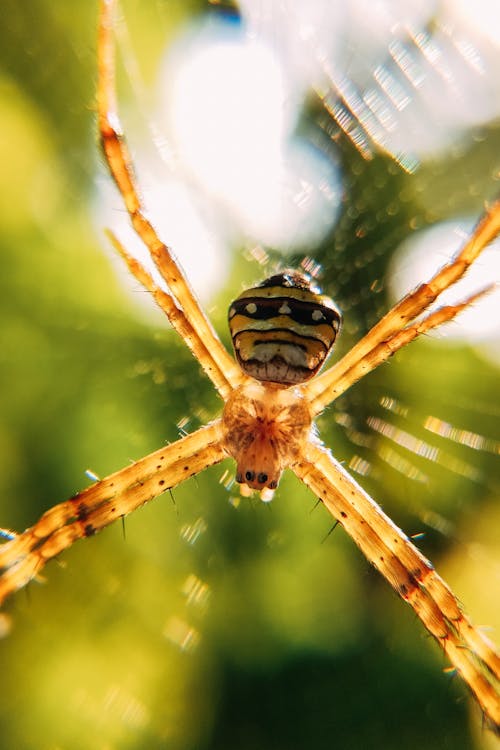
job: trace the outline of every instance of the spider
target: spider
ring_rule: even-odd
[[[469,687],[493,729],[500,732],[500,657],[490,642],[470,623],[453,593],[424,556],[334,458],[314,432],[314,419],[348,388],[412,340],[456,316],[484,292],[429,313],[428,308],[441,293],[460,279],[484,248],[500,233],[500,200],[488,208],[471,235],[454,259],[392,308],[338,363],[318,374],[332,348],[342,320],[340,311],[305,275],[287,269],[240,295],[229,308],[229,322],[236,358],[230,356],[215,333],[169,248],[161,241],[145,214],[128,150],[120,127],[115,99],[113,25],[113,0],[101,0],[98,49],[99,69],[97,94],[99,132],[107,164],[122,196],[132,224],[169,289],[165,292],[110,232],[110,239],[134,276],[152,296],[205,371],[225,404],[220,418],[83,490],[72,498],[49,509],[30,529],[13,536],[0,547],[0,601],[35,577],[48,561],[80,539],[88,537],[188,478],[230,456],[236,461],[236,477],[245,495],[256,490],[268,501],[288,467],[307,485],[399,595],[411,607]]]

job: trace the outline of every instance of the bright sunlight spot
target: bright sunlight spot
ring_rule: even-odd
[[[367,159],[381,148],[408,172],[418,168],[419,163],[459,143],[466,130],[497,116],[500,111],[500,50],[492,38],[498,31],[496,4],[483,0],[474,4],[474,23],[468,21],[466,0],[445,3],[401,1],[396,9],[392,2],[378,2],[376,11],[364,0],[348,4],[319,0],[302,5],[246,0],[241,5],[242,20],[226,14],[209,14],[184,27],[164,56],[159,78],[157,114],[144,112],[144,132],[137,138],[124,119],[148,213],[162,236],[167,238],[198,294],[206,302],[224,283],[231,268],[230,249],[254,245],[308,254],[328,236],[338,218],[343,194],[341,167],[336,162],[336,138],[341,129]],[[475,336],[490,337],[495,317],[487,312],[497,301],[492,295],[447,328],[447,336],[462,336],[472,328]],[[107,200],[98,221],[115,230],[131,253],[144,260],[143,247],[130,229],[118,197]],[[314,90],[329,112],[331,132],[316,121],[314,127],[300,120],[306,94]],[[419,270],[412,268],[411,279],[419,278]]]
[[[472,2],[469,0],[447,0],[451,10],[463,19],[464,26],[475,29],[479,33],[488,39],[494,44],[500,46],[500,3],[496,0],[475,0]]]
[[[235,22],[219,20],[193,32],[179,43],[177,53],[167,61],[164,74],[164,113],[179,161],[205,192],[229,213],[239,232],[259,242],[286,250],[318,244],[335,222],[341,196],[340,178],[336,168],[325,155],[302,138],[292,135],[298,116],[298,100],[289,93],[282,66],[272,47],[248,37]]]
[[[174,255],[178,258],[197,296],[206,303],[223,282],[229,267],[227,246],[222,237],[204,217],[200,201],[195,201],[189,188],[165,172],[160,180],[157,169],[149,171],[147,160],[136,155],[145,206],[148,214],[161,238],[167,238]],[[100,226],[107,226],[116,234],[129,253],[139,260],[154,278],[158,286],[166,287],[153,264],[145,247],[132,228],[126,214],[120,209],[119,198],[113,186],[108,183],[101,186],[101,193],[104,197],[102,209],[106,216],[100,218]],[[139,308],[146,312],[148,317],[152,314],[163,319],[163,315],[152,304],[148,294],[139,289],[133,297]],[[127,287],[137,288],[121,258],[115,252],[110,250],[110,256],[119,276]]]
[[[348,3],[337,0],[313,0],[307,3],[284,3],[279,0],[269,0],[265,5],[258,0],[241,0],[242,11],[252,33],[275,49],[284,68],[292,75],[296,92],[302,93],[314,87],[324,95],[324,100],[333,119],[363,155],[370,156],[381,148],[408,171],[414,171],[420,162],[447,148],[462,137],[467,127],[485,122],[500,113],[500,79],[497,73],[500,62],[500,6],[497,0],[450,0],[446,2],[405,0],[396,3],[392,0],[352,0]]]

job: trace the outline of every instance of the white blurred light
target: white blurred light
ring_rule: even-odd
[[[229,215],[241,234],[249,236],[255,241],[283,249],[289,249],[318,244],[336,220],[341,197],[341,188],[338,170],[325,156],[302,139],[291,135],[299,113],[298,102],[289,97],[284,75],[272,48],[243,34],[238,26],[220,21],[180,41],[177,55],[168,63],[165,73],[165,116],[180,163],[189,170],[190,175]]]
[[[335,223],[341,201],[341,173],[330,157],[294,133],[305,93],[313,87],[329,91],[331,108],[338,104],[340,89],[344,94],[342,105],[348,128],[383,147],[411,171],[420,159],[452,145],[467,127],[488,120],[500,112],[500,76],[491,74],[500,67],[500,50],[477,31],[480,26],[497,28],[498,0],[474,2],[475,24],[463,22],[467,0],[445,2],[408,0],[355,0],[347,5],[339,0],[313,0],[304,4],[277,0],[241,0],[243,23],[211,17],[183,32],[163,65],[159,94],[164,118],[169,171],[166,178],[145,180],[141,161],[136,165],[148,212],[187,270],[197,292],[206,300],[225,279],[228,268],[228,246],[240,238],[286,251],[318,245]],[[125,241],[130,250],[138,242],[131,231]],[[115,212],[110,225],[115,229],[123,212]],[[208,205],[212,214],[210,226],[205,221]],[[110,205],[115,209],[119,203],[115,197]],[[462,330],[456,323],[448,331]]]
[[[223,285],[230,269],[229,248],[242,238],[286,251],[318,244],[335,222],[341,202],[341,187],[338,169],[325,155],[302,138],[292,135],[302,103],[300,97],[293,96],[272,48],[249,38],[237,23],[211,19],[185,31],[166,56],[160,79],[159,95],[161,115],[159,128],[148,121],[151,129],[139,134],[127,131],[127,137],[133,149],[136,172],[145,210],[161,238],[167,243],[181,263],[198,296],[205,302]],[[100,191],[98,226],[110,226],[131,254],[142,262],[161,284],[142,243],[133,231],[116,192],[106,187]],[[151,308],[146,295],[132,295],[145,311]]]
[[[161,239],[167,243],[172,252],[183,268],[190,283],[199,298],[206,303],[225,281],[229,270],[228,255],[229,251],[222,232],[215,231],[203,218],[199,203],[194,202],[190,191],[177,180],[166,174],[161,182],[148,171],[147,162],[135,153],[135,163],[140,182],[141,194],[146,213]],[[127,214],[122,207],[121,198],[107,181],[100,189],[98,225],[108,227],[114,232],[129,254],[138,259],[153,277],[158,285],[166,289],[165,285],[154,266],[144,245],[132,228]],[[132,298],[149,317],[152,306],[148,294],[133,294]],[[130,288],[130,275],[121,259],[114,255],[117,267],[127,287]]]
[[[166,105],[179,158],[215,196],[225,197],[234,187],[237,191],[236,202],[252,195],[256,189],[267,190],[261,172],[263,164],[268,164],[272,173],[280,157],[280,148],[284,132],[283,101],[283,88],[280,71],[275,59],[268,49],[257,43],[205,39],[203,43],[177,61],[178,66],[174,73],[174,83]]]
[[[496,287],[488,294],[458,315],[456,319],[439,329],[439,338],[462,339],[474,344],[491,342],[497,345],[500,339],[500,240],[495,240],[479,257],[461,280],[444,292],[434,304],[431,309],[459,302],[484,288],[496,283]],[[460,248],[473,229],[473,222],[445,222],[419,233],[402,244],[395,255],[388,273],[390,293],[394,302],[423,282],[429,280]]]
[[[278,0],[239,0],[243,15],[255,37],[274,44],[281,63],[293,79],[294,95],[301,95],[313,86],[325,96],[332,116],[364,156],[381,147],[406,169],[413,171],[422,160],[452,146],[469,127],[484,123],[500,115],[500,0],[388,0],[350,0],[312,0],[306,4]]]
[[[479,33],[496,45],[500,47],[500,4],[498,0],[468,0],[447,0],[447,4],[450,12],[461,18],[464,27],[474,29]]]

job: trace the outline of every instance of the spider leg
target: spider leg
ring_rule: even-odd
[[[453,319],[462,311],[491,290],[493,285],[472,295],[456,305],[444,306],[415,323],[400,330],[387,340],[382,342],[375,346],[364,356],[353,364],[349,369],[345,370],[344,357],[327,372],[332,378],[327,394],[329,403],[337,398],[355,383],[388,359],[399,350],[411,342],[416,338]],[[318,402],[314,401],[312,405],[313,415],[317,416],[319,408]],[[337,373],[335,379],[332,377]]]
[[[25,585],[38,574],[47,562],[79,539],[88,537],[176,485],[227,457],[221,442],[221,424],[218,420],[159,450],[88,487],[70,499],[49,509],[34,525],[12,539],[0,545],[0,603],[11,593]]]
[[[131,256],[112,232],[107,230],[107,234],[114,247],[125,261],[130,272],[151,295],[159,306],[166,314],[170,323],[187,345],[223,398],[227,398],[227,380],[219,368],[215,366],[213,359],[209,356],[209,352],[189,321],[171,296],[155,284],[154,280],[137,259]]]
[[[404,331],[407,325],[428,308],[441,293],[460,279],[485,247],[500,234],[500,200],[497,200],[482,216],[469,239],[452,260],[441,268],[429,282],[422,284],[396,304],[340,361],[328,370],[303,386],[303,392],[310,401],[312,413],[317,416],[337,395],[336,386],[339,380],[363,361],[362,371],[357,377],[353,377],[343,390],[388,357],[378,360],[378,356],[373,355],[373,364],[369,367],[371,354],[381,345],[398,340],[397,335]],[[408,342],[404,341],[397,348]],[[391,351],[397,350],[392,346]]]
[[[122,196],[133,227],[148,249],[151,257],[176,302],[176,318],[183,314],[199,343],[198,352],[202,362],[206,362],[205,371],[217,372],[218,389],[223,398],[227,398],[232,389],[241,382],[242,375],[238,366],[226,350],[200,307],[184,274],[169,248],[161,241],[145,213],[138,190],[131,158],[121,130],[115,101],[113,23],[114,0],[101,0],[98,43],[98,81],[97,92],[98,124],[102,147],[111,174]]]
[[[323,446],[310,440],[305,448],[304,459],[292,467],[297,476],[319,497],[332,515],[345,529],[375,568],[382,574],[400,596],[408,602],[429,632],[433,635],[478,701],[487,718],[500,732],[500,656],[486,637],[474,627],[464,614],[457,600],[445,582],[438,576],[432,565],[360,486],[350,476]]]

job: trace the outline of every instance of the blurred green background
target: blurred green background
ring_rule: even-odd
[[[191,480],[126,520],[125,534],[119,524],[79,544],[45,569],[43,585],[34,583],[10,599],[1,618],[0,747],[21,750],[284,748],[412,748],[468,750],[495,746],[462,684],[443,672],[447,662],[410,611],[369,566],[341,529],[325,538],[333,522],[293,477],[286,475],[270,507],[253,500],[239,502],[220,480],[230,461]],[[187,352],[165,324],[147,325],[117,280],[100,227],[95,225],[96,175],[104,173],[95,136],[95,2],[3,1],[0,34],[0,237],[1,247],[0,410],[0,526],[23,530],[46,509],[86,485],[87,467],[102,477],[178,436],[180,423],[190,431],[218,412],[218,399]],[[470,348],[433,339],[418,342],[354,388],[319,421],[323,437],[346,465],[356,456],[371,463],[372,473],[360,480],[408,534],[426,533],[418,543],[451,585],[476,623],[500,632],[498,466],[496,455],[426,434],[421,423],[430,414],[463,429],[499,438],[498,371]],[[313,256],[324,268],[323,285],[346,310],[347,326],[339,349],[344,350],[387,306],[384,276],[393,250],[411,228],[458,216],[479,214],[484,200],[495,196],[500,162],[500,130],[494,123],[410,177],[381,156],[367,164],[340,139],[347,199],[333,237]],[[163,45],[187,15],[204,11],[203,3],[130,0],[123,7],[145,82],[152,82]],[[473,470],[472,478],[399,450],[402,456],[430,478],[426,484],[413,481],[387,461],[388,445],[369,432],[366,419],[378,416],[432,443]],[[243,282],[252,283],[263,271],[235,247],[231,283],[211,305],[212,317],[227,342],[224,311]],[[394,398],[408,410],[398,415],[384,408],[382,398]]]

